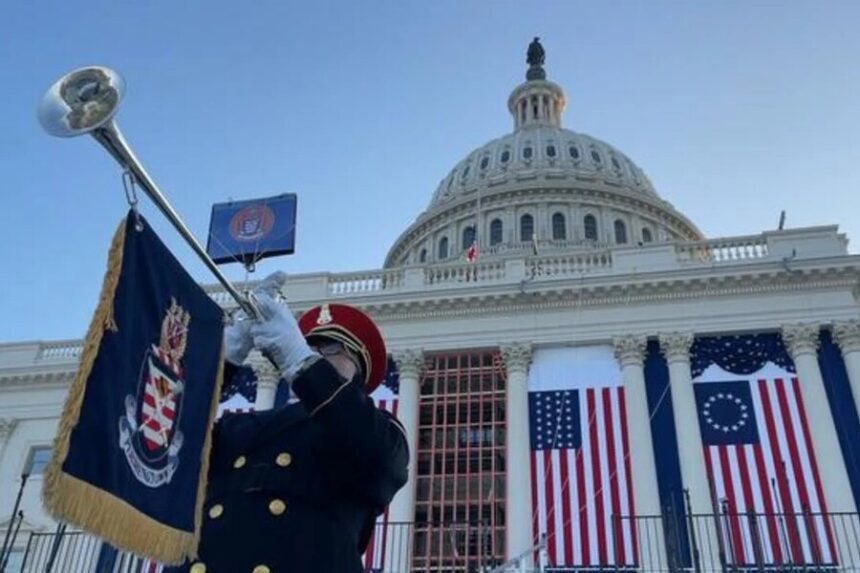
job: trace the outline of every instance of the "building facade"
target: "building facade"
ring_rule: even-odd
[[[409,481],[381,521],[367,558],[369,571],[487,571],[500,565],[543,570],[725,570],[740,567],[860,570],[860,524],[856,517],[860,480],[857,413],[860,394],[860,257],[848,254],[846,237],[834,226],[766,231],[755,235],[709,239],[656,191],[642,169],[618,149],[596,138],[562,128],[565,92],[532,65],[527,79],[507,99],[514,130],[469,153],[439,183],[428,206],[394,242],[381,269],[337,274],[324,272],[290,277],[285,294],[296,312],[327,302],[345,302],[364,308],[380,323],[397,375],[378,401],[396,401],[396,412],[408,431],[412,453]],[[39,500],[40,478],[82,341],[73,340],[0,344],[0,531],[14,539],[9,572],[27,556],[33,571],[34,535],[55,531]],[[254,360],[259,380],[258,393],[273,392],[278,380]],[[30,474],[18,505],[24,517],[10,520],[24,474]],[[210,294],[226,308],[234,303],[214,286]]]

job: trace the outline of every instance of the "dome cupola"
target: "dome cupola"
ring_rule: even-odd
[[[508,109],[514,119],[514,131],[469,152],[439,183],[426,210],[399,236],[386,257],[385,267],[462,261],[472,244],[478,245],[481,260],[519,256],[538,247],[541,253],[602,249],[618,245],[705,238],[695,225],[668,202],[660,198],[644,171],[617,148],[596,138],[561,127],[566,100],[562,87],[548,80],[544,69],[545,51],[536,37],[528,47],[526,81],[514,88],[508,99]]]

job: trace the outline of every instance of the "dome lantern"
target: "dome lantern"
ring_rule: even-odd
[[[508,108],[514,119],[515,130],[536,126],[542,126],[561,127],[561,118],[566,102],[564,93],[560,86],[546,80],[546,73],[543,67],[545,56],[545,52],[536,36],[529,46],[527,54],[527,62],[529,66],[526,75],[526,82],[516,87],[511,94],[508,100]]]

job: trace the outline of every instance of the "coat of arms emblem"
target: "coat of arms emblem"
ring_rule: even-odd
[[[178,453],[182,446],[183,437],[178,425],[182,409],[184,382],[181,360],[186,350],[188,327],[190,320],[190,314],[173,299],[162,322],[159,343],[150,345],[145,354],[141,365],[136,397],[130,394],[125,397],[125,415],[119,419],[120,431],[119,445],[124,451],[131,470],[140,482],[150,487],[157,487],[170,482],[179,464]]]
[[[260,205],[251,205],[242,209],[234,215],[230,222],[229,228],[231,236],[238,241],[249,241],[261,239],[271,231],[274,225],[275,217],[273,211],[267,206],[262,204]]]

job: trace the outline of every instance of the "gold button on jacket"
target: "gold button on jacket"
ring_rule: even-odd
[[[224,508],[222,504],[217,504],[212,506],[209,510],[208,514],[211,519],[215,519],[219,517],[223,514]]]
[[[198,562],[198,563],[193,564],[190,569],[190,573],[205,573],[206,571],[206,565],[202,563]]]
[[[240,456],[235,459],[233,466],[234,468],[239,469],[243,467],[246,463],[247,460],[246,460],[245,456]]]
[[[289,466],[292,462],[292,455],[286,452],[281,452],[276,458],[276,464],[281,467],[285,467]]]
[[[270,573],[270,568],[264,565],[258,565],[253,569],[252,573]]]
[[[280,515],[284,512],[286,508],[286,504],[283,500],[279,499],[273,499],[269,504],[269,509],[270,513],[276,516]]]

